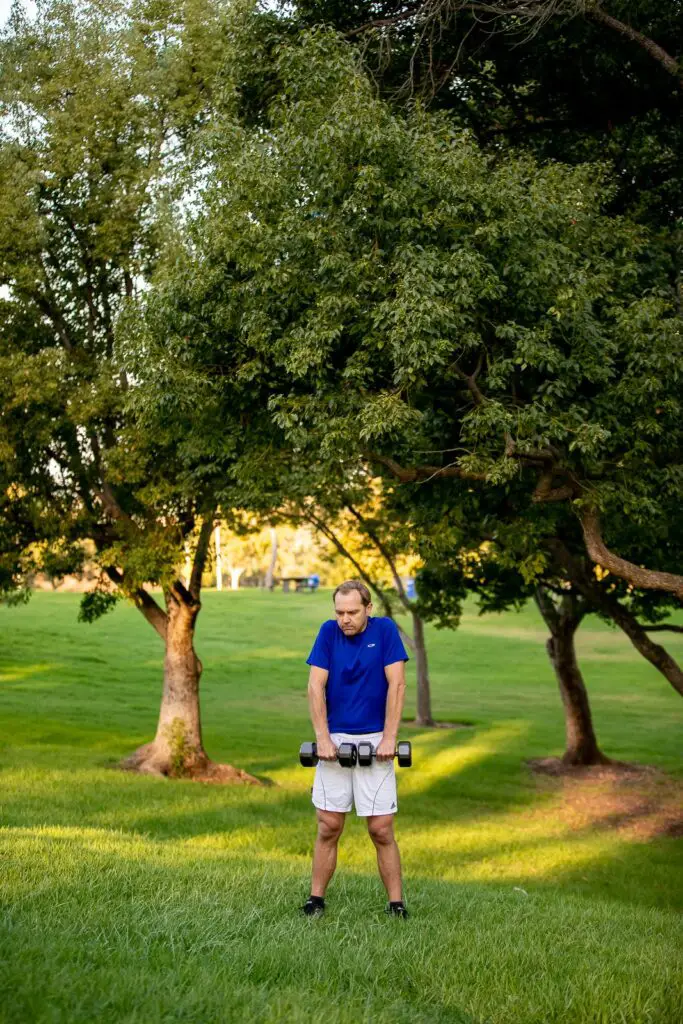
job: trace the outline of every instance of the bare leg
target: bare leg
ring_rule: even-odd
[[[327,886],[335,871],[337,859],[337,844],[345,823],[345,813],[317,810],[318,830],[314,851],[312,875],[311,895],[324,897]]]
[[[376,848],[379,871],[387,893],[389,901],[398,901],[402,899],[402,888],[400,855],[393,831],[393,814],[372,816],[368,817],[368,832]]]

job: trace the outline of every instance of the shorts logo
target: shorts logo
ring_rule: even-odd
[[[396,805],[395,802],[392,802],[391,808],[394,809],[395,809]]]

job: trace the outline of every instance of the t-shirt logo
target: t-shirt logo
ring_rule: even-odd
[[[367,645],[369,649],[370,648],[373,648],[377,645],[373,643]]]

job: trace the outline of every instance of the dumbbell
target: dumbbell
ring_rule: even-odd
[[[337,755],[337,760],[343,767],[353,768],[357,762],[357,749],[355,743],[346,742],[339,744]],[[305,767],[315,767],[318,763],[319,759],[317,751],[317,744],[314,740],[313,742],[303,742],[300,748],[299,757],[301,765]]]
[[[372,744],[368,741],[362,741],[358,744],[357,751],[357,762],[359,766],[370,766],[376,754]],[[412,754],[411,743],[407,741],[398,742],[397,750],[393,756],[397,758],[400,767],[412,767]]]

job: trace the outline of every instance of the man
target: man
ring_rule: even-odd
[[[318,829],[313,858],[311,894],[301,910],[309,917],[323,914],[325,906],[324,894],[336,868],[338,841],[344,827],[345,817],[355,803],[356,815],[367,818],[369,834],[376,848],[379,871],[388,895],[387,913],[404,918],[408,916],[402,897],[400,854],[393,834],[393,815],[398,811],[394,758],[405,693],[405,661],[409,660],[395,623],[390,618],[372,617],[371,592],[359,581],[347,581],[336,588],[333,597],[336,618],[323,623],[307,661],[310,668],[308,691],[310,714],[315,732],[319,759],[311,798],[317,811]],[[343,768],[336,759],[341,742],[358,742],[369,739],[377,753],[370,767]]]

